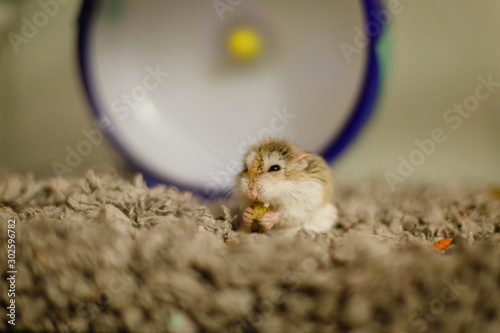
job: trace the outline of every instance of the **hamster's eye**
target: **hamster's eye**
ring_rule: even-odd
[[[269,172],[272,172],[281,170],[281,167],[278,165],[274,165],[269,168]]]
[[[248,171],[248,167],[245,167],[243,171],[245,173],[249,172]]]

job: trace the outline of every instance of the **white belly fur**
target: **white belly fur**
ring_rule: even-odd
[[[327,203],[321,207],[311,210],[305,210],[298,207],[295,209],[289,209],[279,221],[275,224],[271,230],[278,231],[296,231],[303,228],[319,232],[325,232],[329,231],[337,219],[337,209],[332,203]]]

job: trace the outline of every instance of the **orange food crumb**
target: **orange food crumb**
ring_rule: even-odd
[[[224,242],[226,246],[227,245],[229,245],[234,241],[228,240]]]
[[[449,247],[452,241],[450,238],[445,238],[437,242],[432,245],[432,248],[437,250],[442,251]]]

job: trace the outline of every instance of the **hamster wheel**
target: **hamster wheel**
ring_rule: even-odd
[[[79,17],[79,65],[86,93],[95,116],[103,131],[128,162],[144,174],[149,183],[164,182],[207,196],[219,194],[231,187],[233,177],[239,170],[243,154],[252,143],[267,136],[287,137],[302,148],[321,154],[329,161],[333,161],[351,142],[368,118],[374,106],[380,83],[380,66],[376,51],[384,26],[377,19],[382,8],[378,0],[346,1],[300,0],[276,1],[244,0],[184,1],[84,0]]]

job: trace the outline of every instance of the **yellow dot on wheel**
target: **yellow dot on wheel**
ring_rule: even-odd
[[[259,32],[254,29],[247,27],[240,27],[242,28],[237,28],[230,32],[227,37],[226,44],[227,49],[230,55],[239,60],[246,61],[252,60],[256,58],[261,54],[262,50],[262,41]]]

